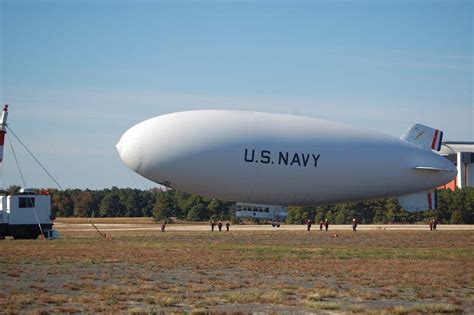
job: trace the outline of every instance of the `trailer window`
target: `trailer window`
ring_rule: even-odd
[[[35,198],[31,197],[20,197],[19,200],[19,208],[30,208],[35,207]]]

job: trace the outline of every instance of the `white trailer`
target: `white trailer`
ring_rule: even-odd
[[[29,190],[24,189],[18,194],[6,196],[0,196],[0,239],[10,236],[16,239],[36,239],[41,233],[47,238],[58,238],[58,232],[52,229],[54,217],[51,214],[51,196],[47,194],[36,194]]]
[[[7,236],[11,236],[16,239],[36,239],[41,233],[45,238],[52,239],[56,238],[60,235],[57,231],[52,229],[53,221],[53,217],[51,213],[51,196],[46,193],[37,194],[31,189],[23,189],[17,194],[0,196],[0,239],[4,239]],[[0,121],[0,165],[3,161],[3,153],[5,136],[7,127],[8,105],[5,105],[3,111]]]

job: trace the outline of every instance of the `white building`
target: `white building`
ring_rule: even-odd
[[[456,178],[451,182],[445,185],[444,188],[448,188],[453,190],[456,186],[460,188],[467,187],[474,187],[474,142],[458,141],[447,141],[443,143],[440,153],[445,156],[455,164],[457,168],[458,173]]]

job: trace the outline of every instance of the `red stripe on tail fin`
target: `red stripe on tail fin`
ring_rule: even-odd
[[[5,136],[6,132],[2,130],[0,130],[0,145],[4,146],[2,145],[4,145]]]
[[[435,129],[434,135],[432,140],[431,149],[433,149],[433,151],[436,147],[438,135],[438,129]]]

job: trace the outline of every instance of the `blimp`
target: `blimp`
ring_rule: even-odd
[[[402,207],[409,212],[436,209],[436,196],[432,189],[451,181],[457,174],[456,168],[450,161],[438,154],[442,143],[443,131],[420,124],[414,124],[399,138],[374,131],[316,118],[283,114],[227,110],[199,110],[173,113],[149,119],[133,126],[122,135],[116,147],[123,162],[136,173],[158,184],[181,191],[237,203],[239,215],[251,214],[267,218],[285,215],[284,208],[290,205],[315,205],[389,197],[397,197]]]

